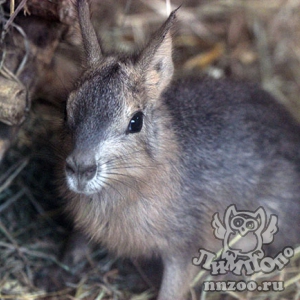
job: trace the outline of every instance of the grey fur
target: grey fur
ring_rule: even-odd
[[[68,209],[73,213],[76,223],[97,241],[101,241],[110,250],[121,256],[146,256],[159,255],[163,260],[165,270],[158,300],[185,299],[189,290],[189,285],[199,269],[190,263],[200,247],[218,251],[221,243],[213,236],[212,217],[215,212],[224,212],[227,206],[234,204],[241,210],[255,210],[261,205],[270,213],[278,214],[279,232],[268,249],[269,253],[276,253],[286,246],[293,246],[299,242],[300,188],[300,127],[285,110],[267,93],[255,85],[224,80],[203,79],[191,77],[173,79],[172,48],[170,29],[175,19],[174,13],[154,36],[153,41],[138,55],[133,57],[109,56],[99,58],[84,74],[76,89],[71,93],[67,105],[67,123],[70,133],[68,138],[70,147],[68,159],[74,162],[66,176],[70,183],[66,193],[69,199]],[[141,132],[128,135],[127,126],[134,113],[141,110],[144,114],[144,125]],[[86,171],[91,166],[97,166],[93,179],[88,179]],[[80,176],[85,176],[85,180],[79,187]],[[88,40],[90,36],[84,36],[84,40]]]

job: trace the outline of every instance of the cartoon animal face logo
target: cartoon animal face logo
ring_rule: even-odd
[[[232,218],[232,219],[230,222],[230,226],[233,231],[238,231],[241,236],[245,236],[248,232],[252,232],[257,230],[259,226],[259,221],[255,219],[254,219],[248,215],[244,214],[242,214]]]
[[[262,247],[263,244],[268,244],[272,242],[275,234],[278,230],[277,221],[277,216],[273,215],[272,214],[267,225],[267,219],[265,210],[260,206],[255,212],[247,211],[238,211],[235,205],[231,205],[225,210],[223,223],[220,221],[219,214],[215,213],[212,220],[212,226],[214,230],[215,237],[223,241],[223,246],[222,259],[235,259],[239,257],[250,258],[255,255],[259,258],[263,258],[264,254]]]

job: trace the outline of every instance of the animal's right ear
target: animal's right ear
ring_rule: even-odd
[[[236,207],[233,203],[232,205],[228,206],[226,210],[225,209],[224,218],[224,224],[226,224],[226,227],[229,228],[230,221],[237,213]]]
[[[263,207],[259,207],[254,213],[254,218],[255,216],[256,220],[259,220],[259,223],[260,227],[264,228],[266,224],[266,213]]]
[[[172,57],[172,37],[171,30],[173,26],[176,19],[176,10],[172,12],[167,20],[161,27],[153,36],[152,38],[140,55],[138,62],[139,69],[146,85],[146,87],[151,98],[155,99],[159,98],[162,91],[167,87],[171,80],[173,75],[174,69]]]
[[[79,23],[81,31],[82,39],[85,52],[87,65],[91,67],[97,63],[101,59],[102,55],[101,48],[95,31],[91,22],[90,16],[90,12],[88,0],[77,0],[76,4],[78,16]]]

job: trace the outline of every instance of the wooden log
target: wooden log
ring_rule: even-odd
[[[44,97],[46,98],[57,97],[59,88],[61,91],[63,87],[51,86],[58,82],[55,78],[58,66],[55,58],[56,52],[60,42],[67,37],[73,37],[70,33],[74,31],[75,10],[72,1],[66,0],[59,1],[37,0],[28,0],[17,16],[12,18],[10,15],[10,1],[6,1],[2,6],[3,10],[0,10],[1,18],[3,24],[2,28],[0,44],[0,123],[1,130],[0,141],[0,161],[5,151],[9,146],[13,140],[17,132],[14,128],[19,128],[26,117],[32,101],[38,97]],[[15,3],[15,9],[22,1],[18,0]],[[77,74],[71,66],[70,70],[73,70],[74,76]],[[3,32],[3,28],[8,29]]]
[[[28,105],[26,88],[24,86],[20,81],[16,81],[12,79],[8,79],[2,76],[0,78],[0,121],[8,125],[14,126],[18,126],[24,121],[25,117],[26,109]]]

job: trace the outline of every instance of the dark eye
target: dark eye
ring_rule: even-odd
[[[244,221],[242,218],[237,217],[233,219],[233,225],[237,228],[241,227],[243,225]]]
[[[140,110],[139,112],[135,113],[131,120],[130,121],[128,127],[128,133],[136,133],[141,131],[143,124],[143,114]]]
[[[246,227],[249,229],[253,229],[254,227],[254,222],[253,221],[249,221],[246,223]]]

